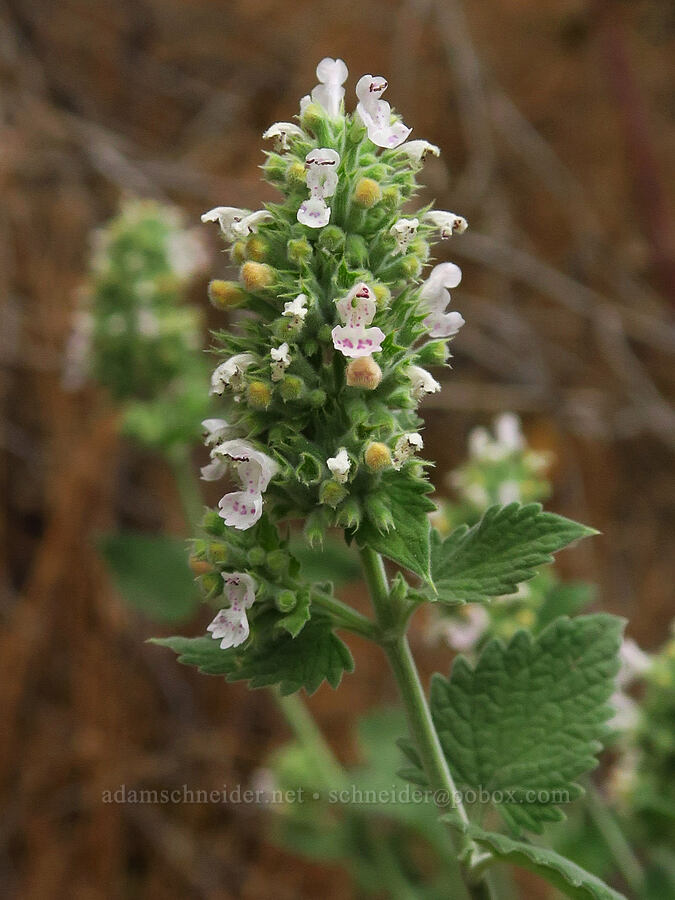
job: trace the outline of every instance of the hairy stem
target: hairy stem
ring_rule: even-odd
[[[335,620],[336,627],[341,627],[358,634],[371,640],[378,640],[378,629],[376,624],[346,604],[331,595],[314,589],[311,596],[313,605],[323,609],[331,614]]]
[[[405,633],[397,626],[400,617],[391,600],[383,561],[379,554],[368,548],[360,550],[364,573],[378,621],[383,635],[381,642],[394,674],[407,716],[409,727],[437,806],[444,813],[453,812],[462,824],[469,825],[469,820],[453,780],[431,717],[431,713]],[[483,898],[492,896],[491,889],[485,878],[473,885],[464,885],[462,897]],[[469,847],[465,841],[458,851],[466,851]],[[459,855],[455,846],[452,851]]]
[[[638,898],[642,895],[644,888],[644,874],[640,863],[611,811],[593,783],[589,782],[587,786],[586,805],[590,817],[600,833],[612,855],[618,870],[626,883]]]

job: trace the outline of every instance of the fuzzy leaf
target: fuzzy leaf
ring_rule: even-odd
[[[285,615],[278,621],[277,626],[284,629],[294,638],[296,638],[305,625],[310,619],[311,615],[310,610],[310,594],[309,590],[305,590],[297,592],[297,604],[291,612]]]
[[[549,849],[514,840],[504,835],[485,831],[475,826],[469,826],[468,835],[482,848],[487,850],[496,858],[526,869],[538,875],[574,900],[625,900],[624,896],[611,888],[600,879],[554,851]]]
[[[189,619],[197,609],[199,598],[194,585],[194,577],[189,567],[187,549],[184,541],[166,536],[129,533],[106,535],[97,542],[99,549],[110,571],[117,589],[127,603],[148,618],[156,622],[176,623]]]
[[[432,577],[441,602],[453,604],[469,602],[482,602],[487,599],[516,592],[518,584],[534,577],[538,568],[553,561],[552,554],[578,539],[598,532],[556,514],[544,512],[538,503],[523,505],[513,503],[506,506],[494,506],[488,509],[480,521],[471,528],[461,526],[450,534],[443,542],[435,531],[432,542]]]
[[[430,577],[430,529],[428,513],[436,508],[426,495],[433,489],[428,482],[409,476],[404,473],[391,471],[383,474],[379,488],[391,511],[394,524],[390,531],[383,533],[370,521],[365,520],[356,533],[356,540],[360,547],[368,546],[428,581]]]
[[[607,702],[614,689],[623,620],[603,613],[574,619],[559,618],[535,638],[525,631],[518,632],[507,646],[496,640],[486,646],[473,670],[463,656],[456,658],[449,680],[436,673],[431,685],[431,707],[434,723],[445,754],[459,787],[485,791],[511,826],[541,832],[543,822],[565,818],[556,804],[573,800],[583,792],[573,780],[594,767],[612,710]]]
[[[237,650],[220,650],[219,642],[214,640],[210,636],[206,637],[189,638],[181,636],[175,636],[164,638],[152,638],[147,642],[171,649],[177,654],[179,663],[195,667],[204,674],[226,676],[235,671],[237,667]]]

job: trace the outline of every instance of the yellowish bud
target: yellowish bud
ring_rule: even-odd
[[[246,241],[246,246],[245,250],[247,259],[262,262],[266,259],[269,248],[269,243],[263,236],[256,234],[251,234]]]
[[[247,392],[248,405],[256,409],[266,409],[269,405],[271,401],[271,391],[269,387],[265,382],[259,381],[254,381],[249,384]]]
[[[212,571],[212,567],[210,563],[205,560],[202,560],[195,556],[191,556],[189,559],[189,565],[195,576],[200,576]]]
[[[331,479],[323,482],[320,488],[319,497],[321,503],[329,506],[334,509],[338,504],[344,500],[348,493],[344,486],[335,480]]]
[[[367,447],[365,451],[364,458],[367,466],[373,471],[378,471],[390,467],[392,463],[391,453],[386,444],[379,442],[372,442]]]
[[[387,286],[378,282],[372,285],[372,289],[376,300],[378,311],[387,307],[391,300],[391,292]]]
[[[244,241],[241,240],[234,243],[231,248],[230,253],[231,260],[236,264],[241,264],[245,262],[246,258],[246,245]]]
[[[346,379],[347,385],[357,387],[368,390],[373,390],[377,388],[381,381],[382,377],[382,373],[381,369],[371,356],[352,359],[349,363],[346,370]]]
[[[379,183],[371,178],[361,178],[357,183],[354,190],[353,199],[354,203],[365,208],[370,208],[379,202],[382,197],[382,193]]]
[[[296,160],[289,165],[286,170],[286,180],[288,185],[292,187],[301,187],[306,185],[306,171],[304,165],[300,162]]]
[[[208,286],[208,294],[210,301],[215,308],[223,310],[239,307],[246,301],[246,295],[240,286],[235,282],[218,279],[213,279]]]
[[[241,278],[247,290],[251,292],[255,292],[263,290],[271,286],[274,282],[275,273],[273,268],[266,264],[252,261],[247,261],[242,267],[240,272]]]

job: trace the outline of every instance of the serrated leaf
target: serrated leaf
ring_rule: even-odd
[[[177,654],[179,663],[195,667],[204,674],[226,676],[235,671],[237,667],[237,658],[238,654],[236,650],[222,650],[218,642],[209,637],[190,638],[178,636],[163,638],[152,638],[147,642],[160,646],[169,648]]]
[[[248,680],[252,689],[278,683],[281,694],[289,694],[304,688],[308,694],[314,693],[325,679],[334,689],[338,686],[344,672],[353,672],[354,664],[350,651],[341,639],[337,637],[326,620],[313,618],[302,630],[296,638],[283,634],[275,640],[250,647],[242,654],[240,667],[228,680]]]
[[[338,686],[344,673],[353,671],[354,663],[349,649],[333,632],[327,620],[315,617],[302,630],[296,639],[285,632],[270,639],[268,631],[264,640],[229,650],[221,650],[218,642],[208,637],[191,638],[175,637],[151,639],[151,643],[169,648],[178,654],[178,661],[186,665],[196,666],[204,674],[225,676],[228,681],[248,680],[252,689],[278,683],[281,694],[289,694],[304,688],[311,695],[325,679],[334,689]]]
[[[478,844],[499,859],[524,868],[538,875],[556,887],[573,900],[625,900],[624,896],[611,888],[596,876],[588,872],[570,860],[549,849],[514,840],[504,835],[490,832],[486,832],[476,826],[470,826],[467,833]]]
[[[558,515],[543,511],[539,503],[523,505],[513,503],[506,506],[494,506],[487,510],[481,520],[471,528],[462,526],[454,531],[442,542],[436,531],[432,539],[431,562],[432,576],[440,601],[454,604],[468,602],[482,602],[487,599],[515,592],[519,584],[534,577],[538,568],[553,561],[552,554],[578,539],[597,533],[591,529]]]
[[[474,668],[461,656],[456,659],[449,679],[434,674],[431,689],[431,714],[445,754],[460,789],[484,790],[511,826],[542,832],[542,822],[564,818],[558,805],[572,800],[583,792],[574,779],[593,768],[607,730],[605,722],[613,713],[607,702],[614,689],[623,620],[603,613],[574,619],[559,618],[534,638],[524,630],[517,633],[506,647],[499,640],[487,644]]]
[[[294,609],[289,613],[283,616],[277,623],[278,627],[282,628],[295,638],[300,632],[311,617],[310,608],[310,590],[298,591],[297,598],[297,603]]]
[[[187,549],[184,541],[164,535],[150,535],[131,533],[121,533],[103,536],[98,542],[99,550],[105,561],[117,589],[127,603],[148,618],[156,622],[176,623],[190,619],[199,604],[199,597],[194,585],[194,576],[189,567]]]
[[[436,508],[426,495],[433,489],[428,482],[408,476],[404,473],[391,471],[383,474],[380,489],[386,498],[392,512],[394,527],[388,532],[383,534],[369,521],[365,520],[356,533],[356,540],[360,547],[367,546],[413,572],[426,581],[430,579],[430,526],[427,514]]]

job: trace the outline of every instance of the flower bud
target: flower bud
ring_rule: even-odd
[[[213,599],[221,594],[223,590],[223,581],[219,572],[212,571],[199,576],[196,581],[205,600],[209,600]]]
[[[382,204],[386,209],[391,211],[398,210],[402,203],[402,199],[400,191],[397,186],[388,186],[383,190],[382,197]]]
[[[216,309],[225,310],[241,306],[246,301],[246,295],[239,284],[235,282],[218,279],[213,279],[208,286],[208,294],[210,302]]]
[[[418,257],[412,254],[409,254],[400,260],[397,267],[398,271],[394,277],[404,278],[406,280],[417,278],[421,273],[422,269],[422,265]]]
[[[312,338],[310,338],[303,343],[303,351],[305,356],[309,357],[313,355],[317,352],[319,346],[316,340]]]
[[[370,416],[370,412],[368,404],[359,396],[346,399],[345,407],[349,421],[353,425],[360,425],[369,420]]]
[[[275,279],[275,270],[267,264],[251,261],[247,261],[242,267],[240,271],[240,275],[246,289],[252,293],[264,290],[272,285]]]
[[[419,237],[410,243],[410,250],[422,263],[426,263],[428,261],[430,254],[430,246],[428,242],[422,238]]]
[[[321,231],[316,245],[328,253],[339,253],[343,251],[345,244],[345,234],[343,230],[335,225],[327,225]]]
[[[257,234],[251,234],[246,241],[246,257],[251,260],[262,262],[266,259],[269,252],[269,242],[264,236]]]
[[[365,509],[367,517],[378,530],[383,533],[388,532],[394,525],[394,520],[390,508],[383,498],[377,494],[373,493],[368,495],[365,500]]]
[[[205,513],[201,522],[202,529],[208,534],[215,536],[221,536],[225,533],[226,527],[223,519],[219,516],[218,512],[212,509],[208,509]]]
[[[297,598],[294,592],[287,590],[281,590],[275,597],[274,601],[276,609],[280,612],[286,614],[292,612],[295,608],[297,604]]]
[[[288,569],[290,558],[288,553],[282,550],[278,549],[268,552],[266,560],[266,565],[269,571],[275,575],[284,575]]]
[[[319,388],[311,391],[308,396],[309,405],[313,408],[320,408],[324,406],[327,398],[325,391]]]
[[[207,559],[214,565],[223,565],[230,560],[231,562],[231,554],[226,543],[219,541],[210,541],[207,546]]]
[[[382,199],[382,191],[378,182],[372,178],[360,178],[355,187],[352,199],[355,204],[363,208],[370,208]]]
[[[285,375],[280,383],[280,391],[282,398],[285,402],[297,400],[301,398],[305,388],[304,381],[297,376],[289,375]]]
[[[265,382],[259,381],[254,381],[249,384],[247,392],[248,405],[255,409],[267,409],[271,401],[271,391],[269,387]]]
[[[347,238],[345,248],[345,256],[349,265],[360,267],[364,267],[368,259],[368,250],[367,245],[364,239],[361,235],[351,234]]]
[[[364,459],[367,466],[373,471],[378,471],[390,467],[392,463],[392,459],[390,450],[388,446],[381,442],[372,442],[367,447],[364,454]]]
[[[262,167],[266,180],[273,184],[278,185],[284,182],[286,169],[286,160],[281,156],[277,154],[270,154]]]
[[[232,262],[237,265],[243,264],[246,260],[246,246],[245,241],[241,240],[235,242],[232,246],[230,252],[230,257]]]
[[[449,353],[446,340],[437,340],[435,341],[430,341],[423,345],[419,350],[415,361],[417,365],[426,366],[440,366],[445,364],[449,357]]]
[[[303,533],[308,546],[313,549],[321,549],[323,546],[323,540],[326,528],[328,523],[325,509],[319,507],[310,513],[305,522]]]
[[[303,110],[300,117],[301,126],[305,129],[310,131],[316,134],[317,130],[321,129],[324,123],[324,113],[320,105],[314,102],[310,102]]]
[[[287,168],[285,174],[286,182],[289,188],[306,188],[306,171],[304,165],[295,159]]]
[[[398,572],[393,580],[390,591],[390,597],[392,602],[397,605],[401,603],[406,598],[408,591],[408,586],[401,572]]]
[[[377,388],[381,381],[382,377],[382,373],[381,369],[371,356],[361,357],[350,360],[346,370],[346,381],[347,385],[367,390],[373,390]]]
[[[350,529],[354,529],[358,527],[361,521],[362,516],[360,502],[354,497],[348,497],[337,512],[336,519],[336,524],[340,527]]]
[[[391,299],[391,291],[387,286],[379,282],[377,282],[372,285],[372,289],[376,300],[378,311],[386,308],[390,305]]]
[[[334,509],[347,497],[348,493],[344,486],[334,479],[330,479],[323,482],[320,488],[319,496],[320,502]]]
[[[197,555],[191,555],[189,558],[189,565],[191,570],[195,576],[201,576],[212,571],[212,567],[209,562],[204,559],[200,559]]]
[[[287,242],[287,257],[290,263],[298,266],[309,261],[311,259],[313,251],[311,244],[304,238],[292,239]]]
[[[247,552],[247,561],[250,566],[254,568],[262,567],[266,561],[266,552],[261,546],[254,546]]]

